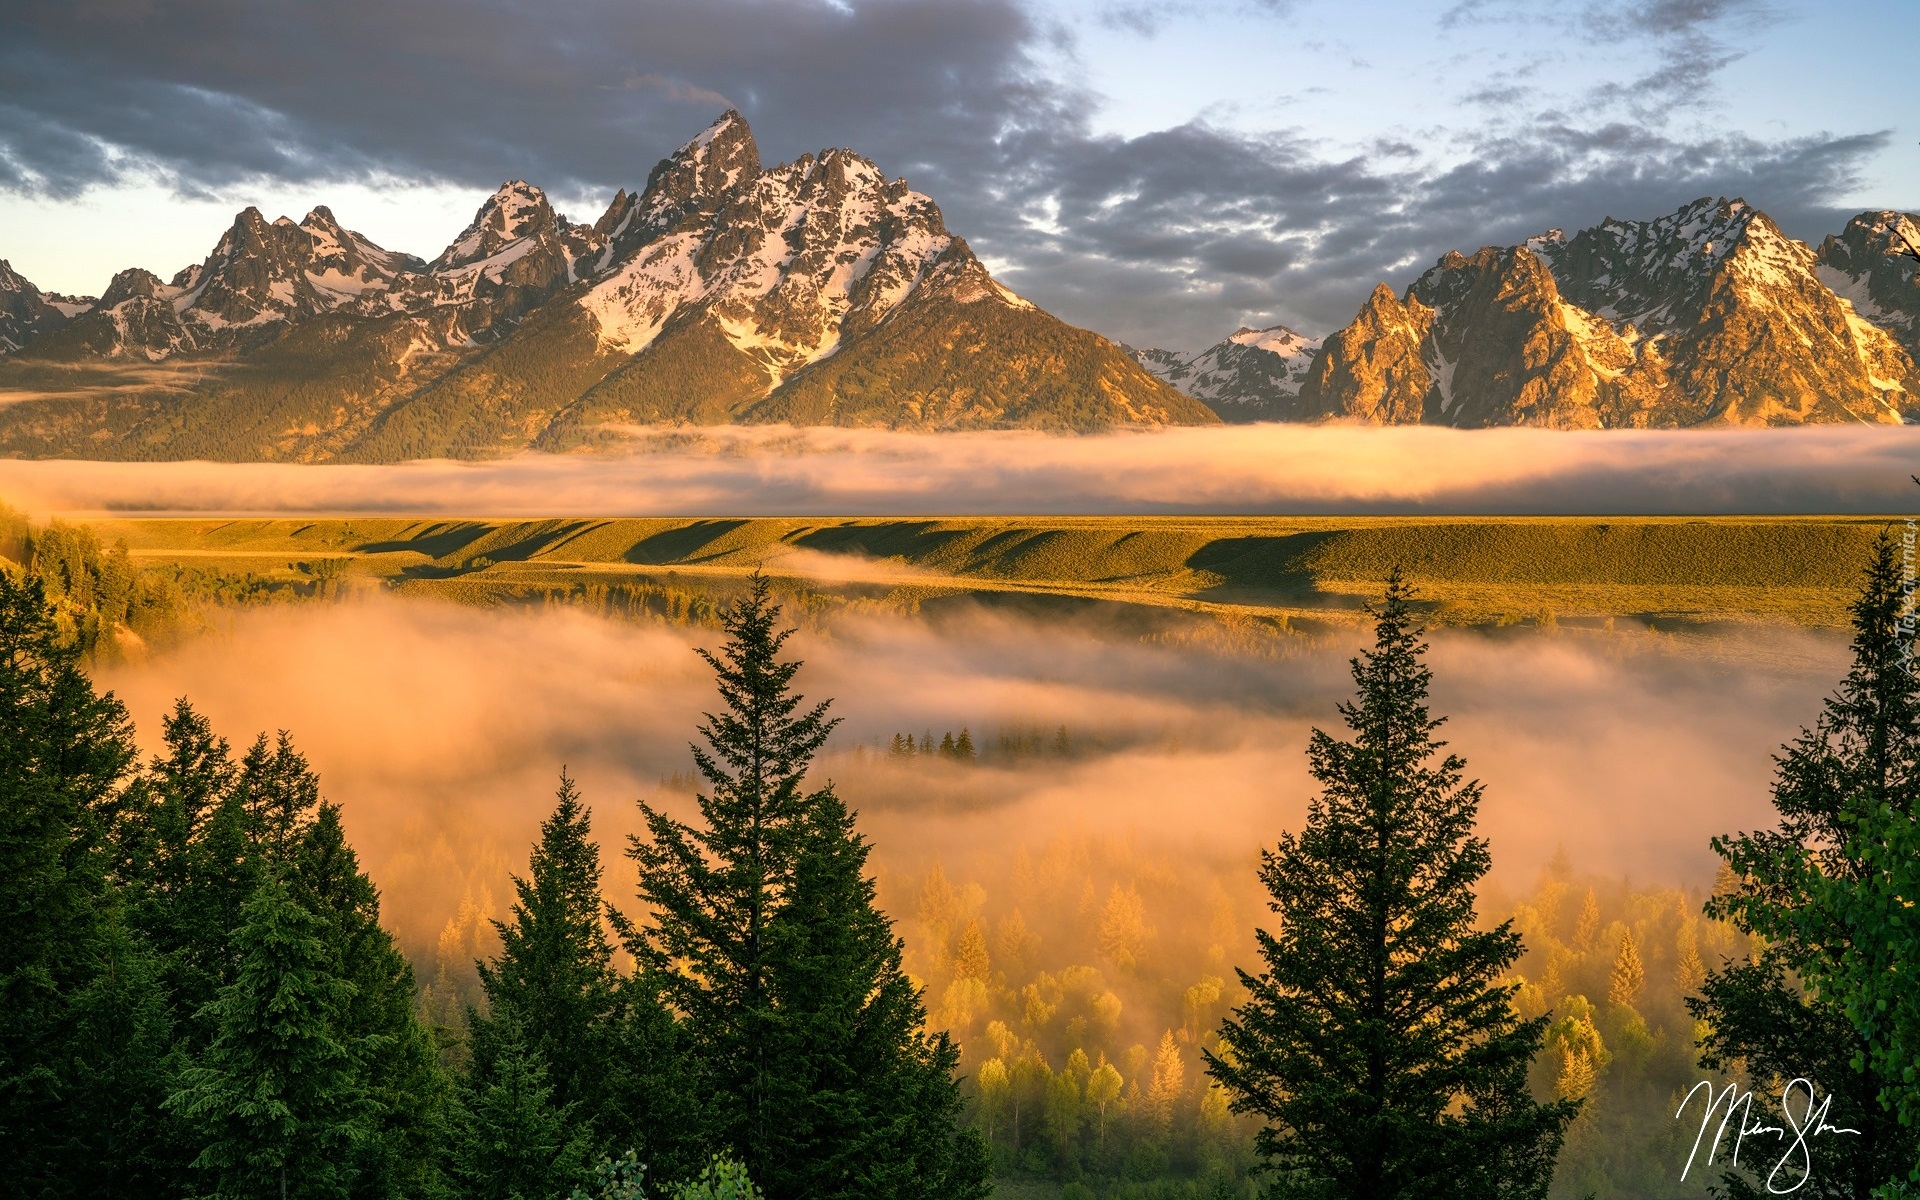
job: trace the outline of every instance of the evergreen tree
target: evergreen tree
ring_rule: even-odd
[[[155,757],[139,780],[120,833],[121,876],[127,887],[130,920],[163,956],[166,983],[172,991],[183,1034],[190,1028],[192,1015],[209,1002],[232,974],[227,944],[242,907],[257,881],[234,811],[223,828],[215,829],[224,805],[228,804],[238,773],[226,741],[216,736],[205,719],[182,698],[162,722],[163,753]]]
[[[9,1186],[28,1196],[70,1191],[76,1169],[97,1173],[98,1162],[87,1163],[102,1142],[70,1123],[78,1116],[70,1100],[75,1090],[95,1089],[104,1081],[87,1078],[93,1048],[80,1040],[97,1028],[94,1017],[117,1004],[145,1010],[151,999],[125,990],[115,969],[145,976],[144,947],[126,938],[110,890],[111,832],[117,825],[126,780],[136,760],[126,713],[113,697],[98,695],[79,668],[76,649],[61,642],[38,581],[0,570],[0,1015],[0,1160],[7,1164]],[[130,1099],[98,1096],[109,1107]]]
[[[724,709],[699,727],[707,747],[693,746],[694,761],[709,790],[696,796],[704,824],[693,828],[641,801],[648,837],[633,839],[630,851],[639,868],[639,896],[654,917],[646,928],[628,933],[630,951],[660,980],[663,998],[676,1012],[688,1039],[695,1093],[710,1106],[703,1122],[715,1143],[731,1146],[756,1171],[770,1161],[775,1137],[771,1099],[782,1064],[772,1049],[773,1006],[768,925],[789,891],[811,800],[801,787],[808,765],[833,728],[824,703],[805,709],[789,686],[801,663],[777,658],[791,631],[775,631],[778,613],[763,578],[755,578],[753,592],[721,618],[727,640],[719,654],[700,652],[716,674]]]
[[[599,847],[590,839],[591,817],[563,770],[553,813],[543,822],[531,856],[529,878],[512,878],[517,897],[507,922],[493,921],[503,947],[493,963],[480,965],[480,979],[491,1011],[511,1011],[510,1019],[523,1022],[524,1035],[543,1060],[557,1106],[572,1108],[581,1119],[596,1121],[608,1100],[603,1087],[617,1015],[618,977],[612,967],[613,948],[604,928]],[[474,1015],[476,1053],[483,1053],[490,1016]]]
[[[463,1082],[453,1155],[454,1175],[470,1200],[545,1200],[562,1195],[584,1178],[590,1132],[573,1128],[574,1106],[556,1103],[544,1060],[524,1021],[509,1001],[494,1005],[483,1036],[489,1051]]]
[[[987,1153],[975,1131],[958,1129],[962,1100],[954,1074],[960,1053],[946,1033],[927,1034],[922,993],[902,969],[902,946],[886,916],[876,908],[874,883],[864,871],[870,848],[830,787],[814,793],[790,894],[769,923],[770,989],[776,1015],[771,1034],[783,1068],[771,1093],[773,1144],[756,1177],[770,1196],[833,1200],[883,1196],[891,1200],[975,1200],[989,1195]]]
[[[242,956],[237,978],[222,989],[212,1008],[217,1035],[199,1062],[186,1070],[166,1105],[196,1129],[202,1148],[192,1165],[211,1174],[219,1197],[343,1197],[353,1182],[354,1148],[366,1138],[367,1100],[362,1082],[362,1064],[368,1056],[387,1050],[384,1044],[350,1040],[342,1034],[355,988],[342,976],[327,944],[327,922],[300,906],[284,879],[269,873],[246,905],[234,940]]]
[[[1886,1053],[1888,1018],[1917,1004],[1911,943],[1903,949],[1887,885],[1912,855],[1900,853],[1901,833],[1913,829],[1920,792],[1920,685],[1912,673],[1900,620],[1908,614],[1899,547],[1885,534],[1875,544],[1853,612],[1853,665],[1819,716],[1778,758],[1772,801],[1780,819],[1776,828],[1714,839],[1714,848],[1730,866],[1733,885],[1710,900],[1707,911],[1767,940],[1757,961],[1729,964],[1711,973],[1689,1009],[1708,1026],[1700,1061],[1710,1070],[1726,1070],[1743,1061],[1751,1079],[1807,1077],[1834,1100],[1829,1123],[1859,1130],[1859,1136],[1809,1138],[1813,1166],[1800,1195],[1865,1198],[1915,1164],[1916,1136],[1900,1124],[1897,1101],[1912,1092],[1912,1058]],[[1734,1200],[1762,1195],[1759,1175],[1730,1169],[1722,1180]],[[1777,1097],[1755,1097],[1778,1114]]]
[[[289,732],[282,729],[270,747],[265,733],[260,734],[242,761],[236,784],[254,842],[271,859],[281,862],[290,860],[308,823],[312,820],[320,805],[318,781],[304,757],[294,749]]]
[[[1561,1136],[1578,1108],[1574,1102],[1538,1105],[1526,1091],[1526,1068],[1541,1046],[1546,1020],[1520,1021],[1509,1006],[1515,987],[1498,982],[1522,952],[1511,924],[1476,930],[1473,887],[1491,865],[1486,841],[1473,835],[1482,791],[1463,779],[1464,762],[1432,735],[1442,721],[1430,716],[1424,646],[1408,609],[1409,591],[1395,572],[1375,617],[1375,646],[1352,662],[1358,697],[1338,707],[1352,738],[1343,741],[1315,729],[1309,748],[1310,768],[1323,791],[1311,801],[1305,827],[1262,854],[1261,878],[1279,920],[1277,932],[1257,931],[1264,967],[1258,975],[1238,972],[1249,998],[1222,1026],[1220,1054],[1207,1054],[1210,1073],[1233,1092],[1232,1108],[1264,1119],[1256,1144],[1276,1176],[1275,1194],[1322,1197],[1544,1197]]]
[[[72,999],[61,1039],[58,1160],[63,1164],[46,1193],[76,1196],[165,1196],[185,1193],[193,1150],[184,1130],[162,1108],[182,1064],[174,1046],[174,1017],[169,995],[161,980],[161,960],[125,922],[110,921],[93,947],[98,971]]]
[[[363,1061],[360,1083],[365,1095],[364,1136],[355,1146],[354,1196],[428,1195],[437,1184],[438,1153],[444,1142],[449,1096],[436,1045],[417,1015],[414,971],[380,921],[378,892],[347,843],[338,805],[321,800],[313,819],[301,828],[289,875],[295,901],[321,921],[327,950],[351,991],[340,1015],[339,1033],[348,1043],[382,1047],[379,1053]],[[318,780],[298,761],[305,780],[288,780],[300,790],[318,796]]]
[[[490,1012],[470,1016],[475,1072],[483,1075],[495,1069],[490,1057],[498,1046],[512,1047],[492,1032],[493,1014],[508,1013],[544,1066],[555,1108],[568,1110],[593,1133],[590,1149],[601,1152],[637,1149],[657,1171],[665,1164],[695,1166],[677,1147],[686,1123],[679,1092],[672,1022],[643,983],[624,983],[612,965],[613,947],[607,935],[598,846],[591,839],[591,814],[563,771],[554,811],[543,823],[531,857],[529,878],[513,880],[517,898],[507,922],[494,922],[503,944],[499,957],[479,969]]]
[[[899,947],[864,875],[866,847],[831,788],[807,793],[803,787],[808,765],[833,728],[825,702],[808,708],[790,686],[801,663],[778,658],[786,638],[764,579],[722,618],[727,641],[718,654],[702,654],[716,673],[725,711],[707,716],[693,757],[710,790],[698,797],[704,826],[691,828],[642,803],[649,836],[632,842],[651,925],[625,935],[646,977],[656,980],[687,1038],[696,1094],[709,1098],[705,1126],[711,1144],[729,1146],[774,1200],[819,1196],[984,1195],[985,1161],[975,1140],[955,1134],[954,1052],[947,1040],[924,1035],[921,997],[899,968]]]

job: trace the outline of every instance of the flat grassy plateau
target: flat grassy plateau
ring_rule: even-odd
[[[108,519],[89,522],[105,540],[124,539],[137,563],[268,580],[336,579],[343,588],[375,587],[483,604],[674,594],[730,595],[755,568],[815,594],[913,607],[960,598],[1034,606],[1143,606],[1310,627],[1353,623],[1395,566],[1417,586],[1436,625],[1604,625],[1617,618],[1663,629],[1757,622],[1816,627],[1842,626],[1870,544],[1893,517],[1547,518],[806,518],[430,519],[343,517],[320,519]]]

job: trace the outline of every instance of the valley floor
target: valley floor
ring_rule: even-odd
[[[273,583],[319,580],[482,604],[657,593],[727,594],[756,569],[828,598],[915,608],[962,598],[1019,605],[1098,604],[1145,618],[1168,610],[1269,623],[1304,632],[1354,623],[1395,566],[1417,584],[1435,625],[1605,627],[1615,620],[1668,630],[1731,622],[1840,627],[1869,544],[1894,518],[1821,516],[1688,518],[775,518],[466,520],[365,517],[318,519],[117,519],[92,523],[105,542],[121,538],[140,565]]]

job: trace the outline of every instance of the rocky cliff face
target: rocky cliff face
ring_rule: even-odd
[[[1911,215],[1887,210],[1863,213],[1853,218],[1841,234],[1826,237],[1817,251],[1815,273],[1837,296],[1849,302],[1857,315],[1891,334],[1910,357],[1920,358],[1920,221]]]
[[[63,311],[35,286],[16,272],[5,259],[0,259],[0,355],[10,353],[64,324],[70,315]]]
[[[1378,288],[1352,324],[1329,338],[1300,391],[1301,416],[1387,422],[1423,421],[1465,427],[1526,424],[1558,428],[1674,427],[1852,421],[1898,422],[1920,394],[1912,351],[1897,336],[1912,327],[1912,281],[1886,249],[1896,214],[1865,214],[1817,255],[1744,201],[1702,199],[1656,221],[1605,221],[1570,238],[1556,230],[1520,246],[1446,255],[1399,299]]]
[[[164,282],[144,271],[123,272],[105,295],[54,336],[39,327],[7,344],[22,371],[84,361],[177,365],[199,404],[150,391],[83,405],[51,401],[0,417],[0,451],[101,453],[139,442],[140,453],[367,459],[573,447],[619,438],[622,427],[665,421],[792,421],[937,429],[1010,425],[1080,429],[1218,420],[1205,406],[1154,378],[1104,338],[1062,324],[995,282],[930,199],[853,152],[838,149],[763,168],[748,123],[731,111],[654,168],[638,194],[622,190],[592,226],[569,223],[527,182],[504,183],[446,249],[430,262],[380,248],[317,208],[299,223],[244,210],[205,261]],[[228,446],[217,425],[252,430]]]
[[[1189,358],[1167,350],[1150,349],[1130,352],[1145,369],[1202,402],[1228,422],[1243,422],[1299,419],[1297,398],[1321,346],[1320,340],[1302,335],[1282,325],[1263,329],[1241,328],[1224,340]]]

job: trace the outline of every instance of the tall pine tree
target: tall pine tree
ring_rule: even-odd
[[[716,675],[724,710],[707,716],[693,757],[709,790],[698,797],[703,823],[690,827],[643,803],[649,836],[631,845],[651,923],[629,933],[627,942],[676,1014],[687,1040],[694,1085],[710,1101],[704,1123],[712,1145],[731,1147],[772,1200],[820,1197],[984,1196],[986,1162],[976,1140],[953,1129],[958,1103],[950,1044],[924,1035],[920,995],[899,970],[898,944],[864,874],[866,847],[831,789],[805,790],[808,765],[833,728],[825,702],[808,708],[790,685],[801,663],[778,657],[787,637],[765,580],[756,576],[751,593],[722,616],[727,641],[718,654],[703,653]]]
[[[695,764],[708,789],[697,797],[703,823],[692,827],[641,801],[648,837],[632,839],[630,853],[639,867],[639,896],[652,914],[652,923],[630,936],[629,949],[660,984],[687,1037],[696,1093],[710,1104],[703,1123],[718,1143],[731,1146],[759,1179],[772,1158],[775,1134],[772,1098],[788,1065],[773,1050],[772,952],[768,927],[789,892],[812,798],[802,788],[810,760],[832,731],[824,702],[807,709],[789,686],[801,663],[778,659],[790,631],[775,631],[779,613],[764,580],[756,577],[752,594],[722,616],[727,640],[719,654],[700,652],[716,674],[724,709],[699,727],[707,746],[693,746]]]
[[[114,1193],[151,1184],[165,1154],[159,1125],[147,1117],[166,1068],[156,1061],[118,1063],[108,1055],[158,1055],[170,1034],[156,963],[143,940],[126,928],[111,881],[113,842],[135,757],[127,715],[112,695],[99,695],[80,669],[76,648],[62,641],[37,580],[20,578],[0,567],[0,1160],[6,1163],[8,1186],[23,1195],[66,1195],[101,1189]]]
[[[216,736],[206,720],[182,698],[162,721],[163,751],[152,760],[131,795],[117,841],[131,919],[165,959],[165,979],[174,996],[184,1035],[191,1029],[193,1015],[213,1000],[219,987],[231,978],[233,962],[228,941],[239,922],[239,911],[256,884],[254,856],[245,839],[237,801],[222,819],[239,772],[226,741]]]
[[[1808,1139],[1812,1162],[1799,1195],[1864,1199],[1914,1165],[1920,1137],[1900,1124],[1897,1101],[1905,1094],[1920,1100],[1909,1075],[1919,1044],[1905,1056],[1888,1053],[1890,1019],[1920,1003],[1911,939],[1902,952],[1893,876],[1920,851],[1911,834],[1920,811],[1920,683],[1912,673],[1910,612],[1900,548],[1890,534],[1876,541],[1853,612],[1852,666],[1811,729],[1806,729],[1778,756],[1773,801],[1780,818],[1776,828],[1714,839],[1714,848],[1730,866],[1736,886],[1709,901],[1708,912],[1766,940],[1757,961],[1727,964],[1711,973],[1689,1009],[1707,1024],[1701,1064],[1714,1071],[1743,1062],[1752,1080],[1807,1078],[1834,1099],[1829,1122],[1860,1133]],[[1722,1181],[1736,1200],[1763,1195],[1762,1173],[1729,1169]],[[1756,1101],[1779,1115],[1777,1099],[1763,1091]],[[1920,1103],[1909,1102],[1909,1119],[1920,1118]]]
[[[1314,730],[1309,747],[1310,772],[1321,785],[1303,829],[1262,854],[1261,874],[1278,927],[1256,933],[1265,966],[1257,975],[1239,972],[1249,997],[1222,1026],[1223,1054],[1207,1054],[1210,1073],[1232,1091],[1232,1108],[1265,1121],[1256,1141],[1275,1176],[1275,1195],[1386,1200],[1396,1197],[1545,1197],[1563,1131],[1577,1110],[1575,1103],[1537,1104],[1526,1091],[1526,1068],[1541,1046],[1546,1020],[1520,1021],[1510,1006],[1515,987],[1499,982],[1523,949],[1509,923],[1487,931],[1475,928],[1474,886],[1491,865],[1487,843],[1473,834],[1482,791],[1433,733],[1441,723],[1427,708],[1430,673],[1408,604],[1410,592],[1395,572],[1375,617],[1375,646],[1352,661],[1357,698],[1339,706],[1350,740]]]
[[[563,770],[553,813],[542,823],[527,878],[514,878],[516,897],[507,922],[494,922],[503,946],[497,959],[479,968],[489,1012],[470,1014],[473,1075],[486,1079],[502,1068],[496,1056],[529,1053],[541,1063],[552,1108],[568,1112],[594,1134],[587,1143],[592,1153],[616,1155],[633,1149],[656,1171],[695,1168],[698,1159],[687,1132],[689,1105],[679,1078],[675,1027],[644,980],[623,980],[613,965],[598,845],[591,839],[591,815]],[[495,1028],[502,1020],[511,1022],[511,1030]]]
[[[270,872],[243,909],[244,923],[234,937],[242,959],[236,980],[222,988],[211,1009],[217,1036],[199,1063],[187,1069],[166,1106],[198,1130],[202,1148],[193,1165],[210,1174],[218,1197],[346,1197],[355,1179],[356,1147],[368,1137],[369,1102],[362,1081],[364,1061],[388,1047],[349,1036],[347,1013],[355,992],[328,946],[326,922],[300,905],[284,880]]]
[[[380,1053],[362,1061],[359,1082],[367,1100],[365,1134],[355,1147],[353,1195],[360,1197],[430,1195],[437,1185],[440,1150],[445,1141],[451,1089],[440,1068],[437,1046],[417,1015],[414,970],[381,923],[378,893],[346,839],[339,806],[321,800],[311,820],[301,828],[289,878],[296,901],[321,921],[326,944],[351,992],[341,1013],[341,1035],[351,1043],[382,1047]],[[298,763],[318,796],[318,785],[301,758]]]
[[[769,923],[774,1049],[784,1066],[769,1100],[774,1113],[771,1159],[756,1176],[770,1195],[826,1200],[979,1200],[989,1194],[987,1152],[976,1131],[959,1127],[962,1100],[954,1076],[960,1052],[945,1032],[928,1035],[921,991],[902,970],[902,943],[875,902],[874,881],[865,874],[869,848],[843,803],[828,788],[814,794],[788,898]]]

